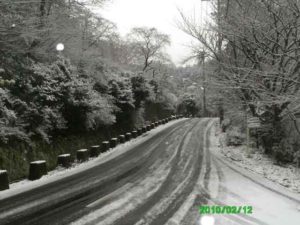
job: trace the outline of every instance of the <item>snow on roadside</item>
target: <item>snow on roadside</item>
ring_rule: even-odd
[[[300,193],[300,168],[296,168],[295,166],[290,164],[285,167],[274,164],[274,160],[266,155],[259,151],[255,151],[251,150],[249,155],[246,149],[245,145],[234,147],[236,146],[226,146],[225,142],[226,134],[220,132],[220,129],[216,128],[214,137],[212,142],[218,143],[222,154],[228,159],[237,165],[243,168],[247,169],[256,173],[270,180],[283,186],[296,193]]]
[[[153,137],[158,133],[167,128],[177,123],[187,119],[179,119],[160,126],[146,133],[141,136],[123,144],[118,145],[117,147],[109,150],[109,151],[102,153],[96,158],[91,158],[87,161],[82,163],[74,163],[71,168],[66,169],[61,167],[57,167],[54,171],[49,171],[47,175],[43,176],[41,179],[33,181],[26,179],[10,184],[10,189],[2,191],[0,191],[0,200],[22,193],[27,191],[44,185],[64,178],[86,170],[98,165],[102,164],[128,151]]]

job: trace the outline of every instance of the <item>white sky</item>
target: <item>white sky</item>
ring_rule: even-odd
[[[106,4],[104,8],[99,11],[104,18],[108,19],[117,24],[120,34],[124,36],[134,27],[141,26],[152,27],[156,27],[159,31],[170,35],[172,43],[171,47],[167,48],[169,53],[172,58],[174,63],[178,65],[185,57],[189,55],[189,50],[187,46],[191,44],[192,40],[189,36],[185,34],[176,27],[176,19],[180,19],[178,8],[189,15],[195,15],[199,22],[206,20],[210,7],[210,2],[206,1],[202,2],[201,0],[112,0],[112,3]]]

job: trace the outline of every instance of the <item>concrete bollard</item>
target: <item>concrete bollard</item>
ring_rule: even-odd
[[[77,159],[79,162],[83,162],[88,160],[89,158],[89,153],[88,149],[79,149],[81,150],[77,150]]]
[[[128,132],[128,133],[125,134],[125,137],[126,141],[130,141],[132,137],[132,134]]]
[[[103,141],[101,147],[101,151],[102,153],[108,151],[110,147],[110,143],[107,141]]]
[[[142,128],[139,128],[137,131],[139,136],[143,134],[143,132]]]
[[[71,166],[71,155],[69,154],[62,154],[61,156],[60,154],[57,158],[57,165],[60,166],[67,168]]]
[[[151,125],[147,125],[146,127],[148,132],[149,131],[153,128],[152,127]]]
[[[31,180],[36,180],[41,178],[42,176],[47,174],[47,169],[46,162],[45,160],[41,160],[39,161],[35,161],[30,163],[29,175],[28,179]]]
[[[9,189],[9,183],[8,174],[6,170],[0,170],[0,191],[4,190]]]
[[[136,130],[135,130],[130,133],[132,133],[132,137],[135,138],[139,137],[138,136],[138,134]]]
[[[159,126],[159,122],[155,122],[155,125],[156,127]]]
[[[119,139],[120,143],[125,143],[126,140],[124,135],[119,135]]]
[[[90,157],[98,157],[100,153],[100,146],[98,145],[93,145],[95,146],[91,146],[90,149]]]
[[[142,127],[142,132],[145,133],[147,132],[147,127],[145,126]]]
[[[118,139],[116,138],[112,138],[110,141],[110,146],[111,148],[115,148],[118,144]]]
[[[151,125],[151,129],[154,129],[155,128],[155,124],[153,123],[151,123],[150,127]]]

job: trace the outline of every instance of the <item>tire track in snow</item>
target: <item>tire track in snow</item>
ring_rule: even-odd
[[[164,179],[154,180],[163,176],[158,173],[163,173],[167,168],[169,172],[171,167],[179,149],[178,144],[179,146],[180,137],[182,137],[182,129],[184,132],[186,128],[184,127],[179,128],[174,132],[170,133],[167,138],[162,140],[158,145],[162,145],[166,147],[166,152],[169,152],[171,157],[157,157],[156,165],[160,165],[160,167],[156,168],[153,165],[148,167],[151,169],[156,169],[153,171],[147,171],[144,176],[140,176],[138,180],[131,186],[137,185],[138,187],[127,191],[124,195],[110,204],[104,206],[98,210],[95,211],[74,223],[75,224],[115,224],[114,221],[119,219],[130,211],[134,209],[145,200],[151,196],[156,190]],[[188,123],[184,126],[191,126],[191,123]],[[171,150],[176,146],[176,152]],[[175,142],[173,143],[170,141],[174,139],[175,135]],[[168,142],[172,143],[168,147]],[[101,213],[105,210],[105,214]],[[151,175],[152,172],[155,175]],[[131,200],[135,198],[135,201]],[[113,212],[117,210],[117,213]],[[130,196],[127,194],[130,193]],[[132,203],[135,202],[135,204]]]
[[[196,135],[201,137],[200,141],[198,138],[198,145],[199,145],[204,142],[203,149],[203,158],[201,162],[201,166],[202,166],[200,173],[198,177],[195,185],[192,191],[184,202],[174,215],[170,218],[166,224],[169,225],[181,225],[185,224],[189,225],[194,224],[198,224],[199,213],[198,212],[198,205],[196,202],[197,198],[199,201],[199,197],[205,201],[207,200],[202,196],[207,195],[207,194],[202,191],[204,184],[204,179],[207,173],[208,166],[207,165],[207,160],[210,160],[210,157],[207,157],[208,151],[207,152],[206,139],[207,133],[211,126],[213,125],[214,121],[210,121],[206,127],[204,131],[198,130]]]
[[[161,153],[156,150],[157,143],[163,142],[169,136],[177,130],[179,130],[184,126],[190,124],[191,121],[185,120],[171,126],[157,134],[131,150],[112,159],[102,164],[55,182],[49,184],[45,187],[39,187],[21,196],[16,196],[1,202],[8,202],[6,211],[0,213],[5,213],[11,209],[15,210],[14,204],[18,207],[23,205],[34,204],[34,207],[24,207],[25,211],[1,220],[2,224],[48,224],[50,219],[51,224],[67,224],[71,221],[86,214],[89,210],[83,207],[101,196],[104,196],[121,186],[126,184],[127,180],[134,178],[137,173],[148,168],[144,167],[148,163],[155,162]],[[131,170],[131,172],[127,173],[128,177],[124,177],[124,172]],[[157,154],[151,159],[151,154]],[[37,201],[43,201],[36,205]],[[141,146],[147,150],[141,149]],[[132,170],[134,166],[136,170]],[[145,174],[141,173],[140,176]]]
[[[183,150],[183,146],[185,142],[185,140],[189,132],[191,132],[198,124],[203,122],[201,119],[200,123],[199,120],[193,120],[192,122],[194,123],[192,127],[182,136],[181,137],[181,142],[179,146],[179,152],[177,152],[176,159],[173,164],[170,173],[162,185],[159,191],[157,191],[154,195],[149,198],[138,208],[126,215],[126,217],[122,218],[115,223],[113,224],[116,225],[130,225],[134,224],[138,222],[145,216],[149,213],[153,207],[165,198],[167,198],[170,192],[177,186],[178,182],[178,177],[177,178],[178,172],[182,169],[178,167],[178,163],[183,161],[180,158],[181,153]],[[158,214],[157,217],[161,216],[162,212],[165,216],[166,211],[160,212],[155,211],[155,214]],[[154,219],[153,224],[163,224],[162,222],[155,220]],[[174,185],[174,181],[177,181],[177,185]],[[151,218],[153,218],[152,215]],[[165,217],[164,220],[166,219]]]
[[[201,130],[202,133],[203,126],[207,125],[208,120],[205,120],[198,124],[198,126],[192,131],[192,138],[188,140],[188,145],[184,147],[184,151],[188,154],[193,154],[193,163],[190,164],[190,169],[189,173],[192,174],[190,179],[188,179],[186,183],[177,194],[178,195],[165,196],[166,200],[169,204],[165,204],[165,207],[161,209],[161,205],[159,203],[152,207],[160,208],[160,212],[156,213],[154,217],[154,219],[146,221],[147,222],[143,224],[163,224],[167,222],[181,206],[191,192],[194,187],[194,184],[201,169],[200,163],[202,159],[202,151],[201,140],[199,143],[199,138],[197,130]],[[169,186],[174,185],[176,188],[176,181],[171,184],[171,180]],[[175,172],[180,173],[180,169]],[[178,176],[178,174],[174,173],[174,176]],[[188,152],[189,148],[193,151]],[[187,176],[184,173],[183,176]],[[151,212],[150,213],[151,216]]]

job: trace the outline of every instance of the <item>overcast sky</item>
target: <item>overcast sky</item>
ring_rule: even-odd
[[[210,8],[210,3],[207,1],[203,2],[200,0],[113,0],[112,3],[106,4],[104,8],[99,11],[102,16],[117,24],[120,34],[123,36],[129,32],[131,28],[139,26],[155,27],[162,32],[170,35],[172,44],[168,51],[172,58],[174,63],[178,65],[190,52],[186,46],[191,44],[192,39],[181,31],[176,26],[176,22],[179,18],[178,8],[187,14],[191,15],[195,14],[199,21],[204,21],[208,17],[204,14],[209,14]]]

